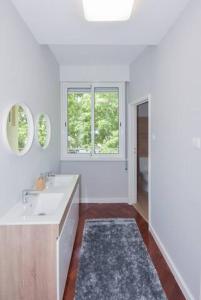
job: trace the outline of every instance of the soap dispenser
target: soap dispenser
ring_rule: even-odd
[[[37,178],[35,186],[36,186],[36,190],[41,191],[45,189],[45,180],[43,175],[41,173],[39,178]]]

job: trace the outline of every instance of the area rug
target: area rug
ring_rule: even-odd
[[[142,239],[140,232],[134,219],[99,219],[97,220],[87,220],[85,223],[78,274],[76,285],[75,300],[167,300],[156,271]]]

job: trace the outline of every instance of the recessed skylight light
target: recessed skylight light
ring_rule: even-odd
[[[84,13],[85,15],[86,20],[91,21],[125,21],[129,19],[130,18],[133,6],[134,0],[83,0]]]

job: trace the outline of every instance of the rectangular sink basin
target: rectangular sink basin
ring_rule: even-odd
[[[30,200],[25,207],[24,211],[23,212],[23,216],[42,216],[51,215],[55,214],[57,210],[63,199],[64,195],[63,193],[40,193],[40,194],[36,196],[30,197]]]
[[[11,207],[7,213],[0,218],[0,226],[3,225],[42,224],[59,224],[66,208],[70,200],[75,187],[79,179],[79,175],[73,174],[72,175],[66,174],[57,174],[53,177],[52,177],[46,189],[40,192],[36,193],[30,193],[28,199],[28,203],[25,204],[21,201],[16,202],[16,204]]]

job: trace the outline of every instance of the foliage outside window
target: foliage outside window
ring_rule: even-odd
[[[45,115],[43,114],[42,113],[39,117],[38,122],[38,141],[41,147],[44,148],[46,147],[48,138],[48,128],[47,119]]]
[[[20,156],[21,156],[28,152],[32,144],[34,132],[33,129],[33,121],[31,113],[27,106],[22,103],[23,104],[17,104],[17,103],[10,107],[8,113],[6,114],[6,118],[4,123],[3,124],[3,129],[5,138],[5,142],[6,142],[9,149],[10,150],[14,153]]]
[[[73,89],[69,89],[67,96],[67,116],[68,130],[68,134],[67,153],[91,153],[91,95],[90,90]]]
[[[119,154],[119,91],[117,88],[113,89],[112,88],[108,89],[99,89],[95,89],[94,112],[94,117],[95,147],[94,149],[96,154]]]
[[[17,122],[18,128],[17,126],[18,132],[17,138],[18,144],[18,151],[23,151],[27,144],[28,140],[28,131],[29,129],[27,117],[25,110],[21,106],[17,106],[16,112],[17,114]]]
[[[67,84],[66,82],[63,86],[64,90],[63,96],[62,117],[62,122],[64,126],[62,130],[62,159],[84,160],[93,159],[103,160],[107,159],[111,160],[116,159],[124,159],[124,127],[124,103],[125,99],[124,94],[124,85],[120,83],[94,84],[90,85],[84,84]]]

